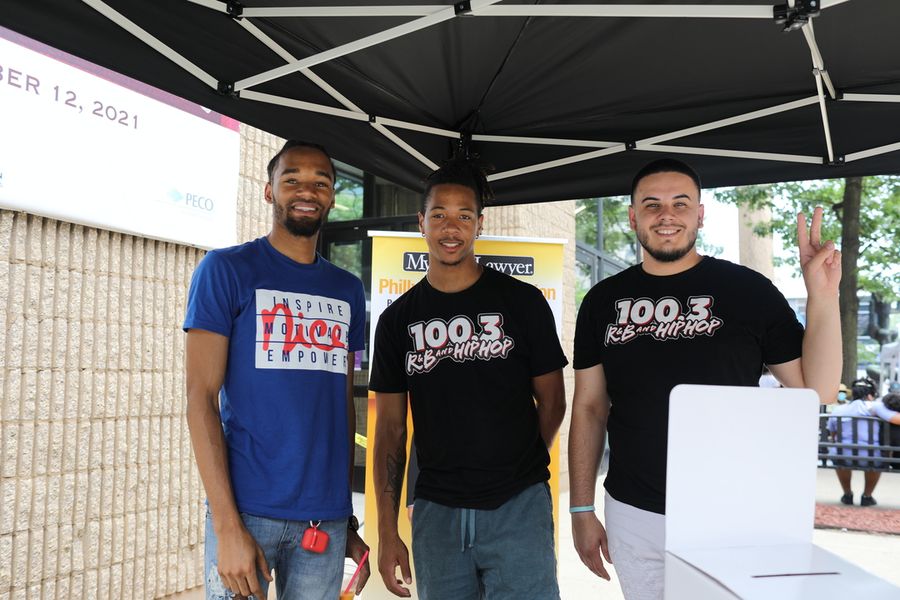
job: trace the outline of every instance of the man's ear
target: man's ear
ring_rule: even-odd
[[[633,206],[628,206],[629,224],[631,231],[636,231],[636,222],[635,211]]]
[[[701,228],[704,226],[704,206],[703,204],[699,204],[699,214],[698,227]]]
[[[272,188],[271,183],[267,182],[264,189],[264,196],[267,203],[272,204],[274,203],[274,199],[272,193]]]
[[[425,216],[420,210],[417,214],[418,220],[418,226],[419,232],[422,234],[423,238],[425,234],[424,231],[424,222]]]

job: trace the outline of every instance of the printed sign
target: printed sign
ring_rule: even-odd
[[[240,140],[237,122],[179,98],[6,30],[0,27],[0,125],[3,142],[0,146],[0,206],[66,221],[205,248],[224,247],[236,243],[236,203],[239,167]]]
[[[347,352],[350,323],[350,305],[346,302],[325,297],[292,292],[256,289],[257,325],[255,364],[259,369],[292,369],[324,371],[343,374],[347,372]]]

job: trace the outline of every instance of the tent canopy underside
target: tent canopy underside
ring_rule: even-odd
[[[413,189],[421,189],[425,175],[461,147],[490,164],[497,205],[624,194],[636,169],[659,156],[676,155],[696,166],[707,187],[900,172],[900,2],[892,0],[701,1],[516,3],[484,0],[450,4],[343,2],[341,6],[298,6],[280,0],[247,0],[241,3],[202,0],[5,0],[0,22],[4,27],[280,136],[322,142],[336,158]]]

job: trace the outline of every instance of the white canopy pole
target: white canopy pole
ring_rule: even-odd
[[[432,170],[437,170],[439,166],[391,131],[377,122],[370,125],[401,148]]]
[[[81,0],[86,4],[112,21],[198,79],[214,90],[218,88],[218,81],[212,76],[148,32],[100,0]]]
[[[289,17],[312,18],[343,17],[406,17],[427,16],[447,8],[446,5],[420,5],[398,6],[394,5],[374,6],[301,6],[244,8],[242,16],[250,18],[263,17],[272,18]]]
[[[822,10],[850,1],[848,0],[820,0],[820,5]]]
[[[801,28],[810,50],[814,68],[819,70],[822,75],[823,81],[828,89],[830,98],[835,99],[837,94],[824,63],[824,60],[819,50],[815,37],[813,27],[813,22],[810,20]]]
[[[818,92],[818,98],[822,117],[823,129],[826,143],[829,162],[834,162],[834,155],[826,105],[821,72],[817,69],[813,69]]]
[[[328,106],[265,93],[258,92],[253,90],[244,90],[239,93],[239,97],[243,99],[251,100],[303,110],[311,112],[349,119],[359,121],[364,121],[368,122],[369,118],[365,113]]]
[[[413,123],[405,121],[378,116],[374,117],[376,123],[397,128],[431,134],[432,135],[454,139],[460,139],[462,134],[456,131]]]
[[[627,149],[624,144],[619,144],[613,147],[580,154],[568,157],[536,164],[503,172],[493,174],[487,177],[488,181],[494,181],[507,178],[576,163],[626,151]]]
[[[451,6],[432,14],[360,39],[311,56],[235,82],[234,89],[238,91],[296,72],[303,68],[311,67],[346,55],[432,26],[456,17],[455,9]],[[472,12],[496,2],[501,0],[471,0]]]
[[[297,59],[279,44],[273,40],[264,32],[257,27],[249,19],[241,19],[237,22],[252,35],[287,62],[292,62]],[[311,69],[306,68],[300,70],[300,72],[333,98],[349,110],[362,114],[366,113],[333,87],[314,73]]]
[[[227,14],[227,7],[226,3],[218,0],[186,0],[192,3],[200,5],[217,11],[222,13]]]
[[[437,166],[420,152],[378,123],[370,121],[369,116],[351,101],[324,80],[314,73],[311,69],[306,68],[299,71],[349,110],[341,111],[320,105],[309,103],[293,104],[299,102],[284,98],[262,94],[248,89],[239,93],[241,97],[328,114],[352,119],[369,121],[373,128],[421,162],[435,170]],[[240,19],[240,23],[244,28],[277,54],[288,62],[295,60],[292,54],[277,43],[247,19]],[[407,125],[409,129],[425,130],[429,133],[445,132],[436,128],[429,128],[392,120],[387,120],[398,126]],[[459,137],[459,133],[446,131],[450,137]]]
[[[248,19],[243,18],[235,20],[238,24],[280,57],[287,62],[293,62],[297,60],[296,57],[275,41]]]
[[[900,95],[894,94],[867,94],[847,93],[842,96],[841,101],[879,102],[896,103],[900,103]]]
[[[771,5],[684,5],[647,4],[619,5],[598,4],[564,5],[502,4],[485,8],[473,14],[477,16],[504,17],[600,17],[669,18],[740,18],[769,19],[773,17]],[[428,16],[445,9],[447,5],[382,5],[378,6],[332,6],[246,7],[242,12],[242,16],[250,18],[259,17],[343,18],[354,17],[419,17]],[[850,0],[820,0],[822,10]],[[217,0],[188,0],[200,4],[212,3]],[[787,0],[792,9],[795,5],[795,0]]]
[[[818,101],[816,95],[806,98],[763,109],[689,128],[636,141],[638,148],[692,135],[744,122],[814,104]]]
[[[823,164],[823,157],[815,156],[775,153],[756,152],[709,148],[663,145],[640,146],[637,150],[673,153],[747,159],[813,164]]]
[[[540,145],[551,145],[573,147],[604,148],[613,147],[622,143],[618,142],[555,138],[546,138],[519,136],[487,135],[488,134],[474,134],[470,137],[473,141],[477,141],[501,143],[510,143]]]
[[[606,17],[745,18],[772,19],[772,6],[746,5],[731,6],[723,5],[608,5],[604,4],[560,5],[506,4],[483,9],[476,16],[507,17]],[[408,6],[385,5],[381,6],[311,6],[245,8],[241,15],[247,17],[298,17],[307,18],[427,16],[446,8],[446,5],[412,5]],[[200,2],[205,0],[190,0]]]
[[[854,153],[846,154],[845,159],[846,163],[874,156],[888,153],[900,150],[900,142],[890,144]]]
[[[649,4],[631,5],[588,4],[582,5],[556,4],[552,5],[504,4],[487,8],[480,12],[480,16],[505,17],[623,17],[646,18],[738,18],[773,19],[772,6],[758,5],[653,5]]]
[[[241,98],[252,100],[334,116],[346,118],[358,121],[369,121],[368,116],[362,113],[286,98],[258,92],[251,90],[244,90],[239,93]],[[377,123],[370,124],[383,135],[421,162],[433,170],[437,169],[438,165],[429,159],[413,147],[401,139],[385,127]]]

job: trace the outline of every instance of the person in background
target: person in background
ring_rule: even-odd
[[[849,388],[842,382],[839,387],[837,398],[837,402],[840,404],[845,404],[851,400],[851,393]]]
[[[826,426],[831,433],[833,441],[844,444],[879,445],[881,438],[880,422],[869,419],[852,419],[844,417],[876,417],[891,424],[900,425],[900,394],[889,394],[881,401],[875,401],[876,386],[871,379],[860,379],[852,383],[853,401],[834,408]],[[862,470],[864,474],[864,487],[860,500],[860,507],[873,506],[877,504],[873,494],[881,475],[880,471],[866,470],[866,467],[880,467],[880,461],[860,460],[860,457],[882,457],[881,450],[862,448],[851,449],[833,448],[835,456],[831,459],[837,466],[836,475],[844,493],[840,499],[842,504],[853,505],[853,494],[851,484],[852,470]]]
[[[900,382],[892,382],[889,388],[889,393],[882,399],[882,403],[890,410],[900,412]],[[891,446],[900,447],[900,423],[891,419],[891,423],[888,440]],[[893,451],[891,457],[898,462],[891,462],[889,467],[893,470],[900,470],[900,451]]]

